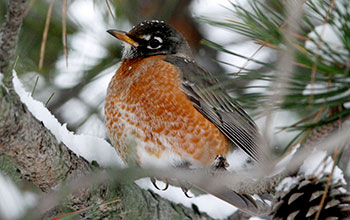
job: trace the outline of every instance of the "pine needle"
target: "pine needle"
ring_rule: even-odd
[[[276,46],[268,42],[262,41],[255,41],[256,43],[263,46],[268,47],[272,49],[278,50],[279,48]]]
[[[311,67],[305,64],[297,62],[292,63],[297,66],[302,67],[307,69],[311,69]]]
[[[52,98],[54,96],[55,92],[53,92],[48,99],[45,104],[45,106],[47,106],[49,102]]]
[[[40,54],[39,65],[39,70],[41,70],[43,66],[45,51],[45,50],[47,39],[49,28],[52,12],[53,7],[54,3],[55,0],[51,0],[48,10],[46,18],[44,32],[43,31],[43,36],[41,44]]]
[[[225,20],[229,22],[235,23],[239,24],[244,25],[243,23],[234,19],[230,18],[226,18]]]
[[[13,65],[12,70],[16,68],[19,58],[19,56],[17,56]]]
[[[39,78],[39,74],[36,78],[36,80],[33,88],[31,94],[31,96],[33,96],[38,83]]]
[[[63,0],[62,11],[62,31],[63,43],[65,59],[66,63],[66,67],[68,67],[68,56],[67,39],[67,0]]]
[[[24,16],[25,18],[31,9],[35,1],[36,0],[30,0],[30,1],[26,9],[23,14],[23,18]]]
[[[324,192],[321,199],[318,210],[315,217],[315,220],[318,220],[322,210],[323,210],[325,199],[326,201],[327,196],[331,183],[331,182],[336,165],[336,159],[338,156],[339,152],[339,148],[337,148],[333,154],[333,164],[332,169],[328,177],[327,182],[325,187]]]
[[[115,20],[115,17],[111,9],[109,2],[109,0],[105,0],[108,10],[114,20]]]
[[[235,76],[239,75],[242,71],[243,70],[245,69],[250,62],[254,57],[254,56],[258,54],[264,46],[265,45],[260,45],[260,47],[253,53],[251,57],[248,58],[244,64],[239,70],[238,72],[234,74]]]
[[[304,41],[306,41],[304,42],[311,40],[306,36],[304,36],[297,33],[291,32],[287,33],[299,40]],[[286,32],[286,29],[284,28],[280,28],[281,32],[284,33]]]

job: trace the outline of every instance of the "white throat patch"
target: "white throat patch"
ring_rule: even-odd
[[[131,44],[125,43],[123,41],[122,47],[123,45],[122,58],[123,59],[130,59],[134,57],[136,52],[136,49],[130,45]]]

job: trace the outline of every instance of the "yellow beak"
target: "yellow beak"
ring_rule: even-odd
[[[129,44],[134,47],[138,47],[139,45],[138,43],[128,36],[126,32],[112,29],[108,30],[107,31],[107,32],[121,41],[122,41]]]

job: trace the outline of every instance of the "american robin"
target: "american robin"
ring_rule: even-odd
[[[109,136],[113,145],[126,163],[133,163],[143,167],[176,167],[185,165],[190,168],[212,166],[216,158],[223,158],[236,147],[240,148],[254,161],[259,161],[259,152],[256,142],[257,130],[254,122],[240,106],[227,93],[220,85],[219,81],[212,75],[197,65],[192,55],[190,47],[182,35],[174,28],[161,21],[144,21],[127,32],[116,30],[108,30],[109,33],[123,42],[124,46],[121,65],[109,84],[105,104],[105,120]]]

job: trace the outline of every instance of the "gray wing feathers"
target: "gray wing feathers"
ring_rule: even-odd
[[[231,97],[227,94],[225,90],[221,88],[218,80],[193,62],[187,62],[182,58],[173,56],[169,56],[164,60],[175,65],[179,68],[182,75],[182,86],[184,91],[192,102],[195,108],[212,122],[233,144],[235,146],[239,147],[253,159],[258,162],[260,161],[261,153],[257,145],[258,140],[260,137],[255,124],[245,111],[241,107],[238,103],[233,101]]]

